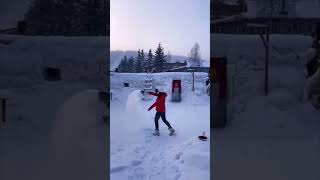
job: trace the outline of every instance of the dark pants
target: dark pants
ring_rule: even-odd
[[[155,125],[156,129],[159,129],[159,123],[158,123],[160,116],[162,120],[168,127],[168,128],[172,128],[171,127],[170,123],[166,120],[165,113],[166,112],[156,112],[155,119]]]

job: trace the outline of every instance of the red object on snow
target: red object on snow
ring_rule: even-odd
[[[226,58],[222,57],[212,57],[211,60],[210,65],[211,63],[210,69],[211,67],[211,78],[213,83],[219,84],[219,89],[218,98],[225,99],[227,98],[227,67]]]
[[[180,94],[181,92],[181,80],[173,80],[172,83],[172,93],[177,92],[175,91],[179,91]]]
[[[165,112],[165,102],[167,95],[165,92],[159,93],[161,94],[150,92],[149,93],[150,95],[157,96],[157,99],[155,103],[149,107],[149,111],[150,110],[154,107],[156,107],[156,111],[159,112]]]

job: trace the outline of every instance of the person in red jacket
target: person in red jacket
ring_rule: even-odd
[[[152,108],[156,107],[156,112],[154,122],[155,120],[155,131],[153,134],[158,136],[160,135],[159,130],[159,124],[158,122],[161,116],[162,121],[167,125],[170,132],[170,136],[171,134],[172,136],[175,131],[171,126],[169,122],[166,120],[165,113],[166,109],[165,107],[165,103],[167,95],[165,92],[159,92],[158,89],[155,89],[155,93],[151,92],[149,92],[149,94],[157,97],[156,102],[149,107],[148,110],[149,112]]]

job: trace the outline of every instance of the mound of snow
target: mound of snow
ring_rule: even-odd
[[[126,106],[127,111],[131,113],[137,113],[142,110],[141,103],[142,99],[142,95],[140,91],[141,90],[136,90],[132,92],[128,95]]]
[[[103,123],[102,117],[105,112],[105,104],[99,101],[98,95],[99,91],[95,90],[87,90],[73,96],[63,104],[57,114],[56,121],[52,130],[52,151],[53,155],[52,166],[48,168],[56,170],[52,175],[52,179],[101,179],[105,178],[107,149],[106,148],[106,129]]]

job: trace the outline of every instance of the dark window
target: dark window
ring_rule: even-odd
[[[46,67],[45,69],[44,67],[44,76],[45,80],[50,81],[60,81],[61,79],[61,70],[57,68]]]

